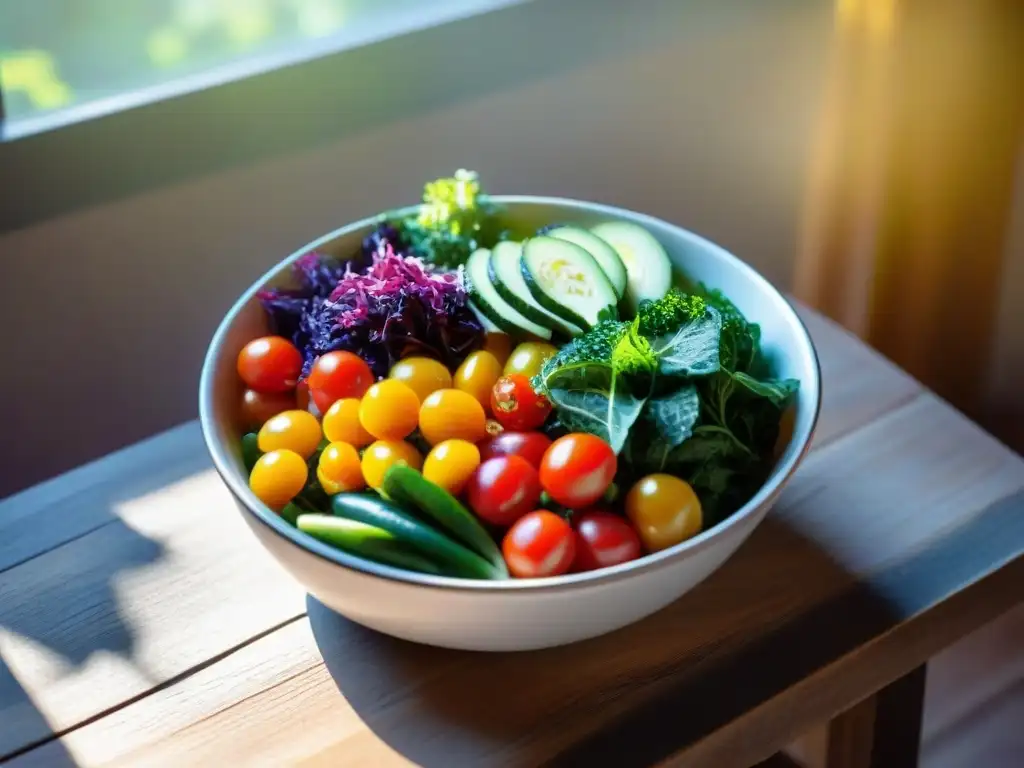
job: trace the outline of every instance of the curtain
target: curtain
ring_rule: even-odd
[[[1024,3],[1019,0],[837,0],[833,54],[811,162],[801,242],[793,283],[797,296],[838,321],[972,416],[981,412],[991,354],[1024,118]]]

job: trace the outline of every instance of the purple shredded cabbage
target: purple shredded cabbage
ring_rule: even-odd
[[[294,264],[299,288],[264,291],[258,296],[271,319],[274,332],[290,339],[303,352],[305,377],[315,358],[331,350],[348,350],[362,357],[378,377],[386,375],[391,365],[401,357],[413,354],[435,357],[452,369],[482,343],[484,331],[468,305],[462,272],[432,272],[418,259],[397,254],[392,244],[398,242],[398,235],[381,226],[363,241],[363,263],[340,264],[315,253],[306,254]]]

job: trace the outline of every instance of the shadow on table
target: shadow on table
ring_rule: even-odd
[[[115,585],[117,580],[128,572],[154,564],[164,556],[164,546],[137,532],[114,516],[111,522],[81,538],[67,542],[58,547],[59,557],[51,557],[46,553],[0,573],[0,629],[26,639],[57,656],[70,674],[77,673],[94,655],[105,652],[131,660],[136,651],[136,633],[122,614]],[[51,737],[53,729],[7,664],[0,660],[0,758]],[[46,749],[45,765],[73,765],[73,761],[63,748],[50,743]]]
[[[652,617],[608,635],[571,646],[527,653],[467,653],[420,646],[381,635],[343,619],[310,597],[308,610],[313,632],[330,673],[347,701],[376,735],[407,758],[425,766],[477,765],[498,751],[514,751],[516,761],[537,762],[559,751],[559,765],[648,765],[704,737],[857,646],[898,619],[897,605],[854,578],[805,537],[781,520],[770,516],[732,559],[689,594]],[[568,733],[583,728],[588,733],[584,741]],[[664,637],[678,638],[667,648]]]
[[[29,695],[21,686],[0,655],[0,701],[5,712],[10,708],[14,707],[13,718],[9,719],[6,714],[0,723],[0,745],[7,743],[15,734],[5,734],[6,729],[23,729],[33,733],[44,733],[52,730],[45,718],[34,706]],[[47,757],[36,764],[52,768],[76,768],[77,764],[65,748],[58,743],[47,744]],[[0,749],[0,762],[6,750]]]

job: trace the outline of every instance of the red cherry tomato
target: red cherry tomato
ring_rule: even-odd
[[[507,374],[496,380],[491,392],[491,409],[495,419],[507,429],[525,431],[536,429],[544,423],[552,409],[550,402],[544,397],[534,391],[528,378],[521,374]]]
[[[265,336],[251,341],[242,349],[237,358],[237,372],[248,387],[262,393],[283,393],[295,388],[302,366],[302,356],[298,349],[285,338],[278,336]]]
[[[240,411],[243,427],[257,432],[267,420],[284,411],[296,409],[296,394],[291,392],[277,393],[260,392],[253,389],[246,389],[243,394]]]
[[[624,518],[601,508],[592,508],[574,517],[576,554],[573,566],[574,570],[586,571],[613,566],[639,558],[642,550],[638,534]]]
[[[542,486],[555,501],[568,508],[578,509],[590,506],[602,497],[614,478],[617,468],[617,459],[610,446],[598,437],[587,433],[571,433],[555,440],[545,454],[540,467],[540,478]]]
[[[553,441],[544,434],[539,432],[518,432],[506,431],[491,437],[479,444],[481,459],[485,460],[499,456],[516,455],[525,459],[533,466],[539,469],[544,454]]]
[[[471,507],[479,517],[492,524],[504,527],[509,526],[537,505],[541,491],[537,470],[520,456],[498,456],[482,463],[467,483],[466,496]]]
[[[374,382],[374,377],[366,362],[353,353],[345,351],[332,351],[318,357],[314,362],[307,378],[307,383],[312,399],[321,413],[325,413],[336,400],[347,398],[361,398]]]
[[[511,575],[518,578],[533,578],[554,576],[566,573],[572,564],[575,556],[575,540],[573,531],[565,520],[551,512],[543,509],[530,512],[519,519],[506,534],[502,543],[502,552]]]

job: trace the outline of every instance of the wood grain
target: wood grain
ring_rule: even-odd
[[[20,564],[0,574],[0,658],[10,669],[15,682],[0,686],[0,755],[9,753],[117,705],[302,613],[302,591],[257,544],[234,508],[230,496],[212,469],[207,469],[135,496],[118,489],[118,481],[101,466],[96,498],[84,487],[75,494],[91,519],[101,513],[108,518],[100,526],[24,562],[23,550],[13,552]],[[34,516],[23,515],[23,526],[34,523],[53,532],[63,529],[62,518],[71,516],[64,493],[46,493]],[[203,449],[195,428],[172,433],[166,457],[168,467],[194,461]],[[138,465],[117,456],[116,462],[130,481]],[[20,540],[31,552],[41,543],[41,537],[23,536]],[[145,482],[129,482],[126,490],[146,488]]]
[[[684,757],[687,765],[747,765],[767,757],[800,730],[864,697],[1021,598],[1023,580],[996,582],[1024,553],[1024,462],[960,415],[829,323],[807,315],[823,364],[825,403],[816,446],[764,523],[730,561],[698,588],[656,616],[611,635],[565,648],[527,654],[468,654],[407,644],[366,631],[308,600],[308,623],[296,587],[267,562],[208,472],[119,509],[119,523],[107,525],[6,571],[0,591],[0,652],[26,693],[63,738],[24,752],[40,732],[6,727],[23,711],[0,690],[0,754],[24,751],[11,765],[55,765],[63,756],[79,765],[364,764],[479,765],[594,764],[595,756],[628,766]],[[71,669],[52,648],[101,649],[120,615],[133,640],[119,658],[93,652]],[[159,544],[161,555],[123,574],[116,564],[137,562],[145,548],[133,535]],[[77,604],[106,584],[108,590],[85,612]],[[67,583],[91,583],[66,599]]]

